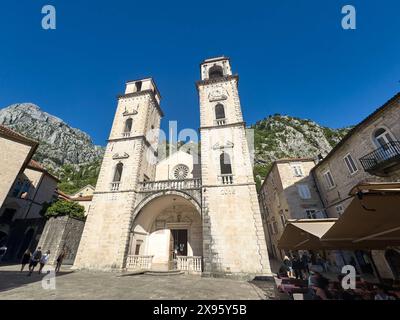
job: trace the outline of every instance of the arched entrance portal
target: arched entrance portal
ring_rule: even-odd
[[[172,194],[166,194],[154,195],[144,201],[134,219],[131,231],[131,237],[128,256],[127,268],[135,269],[148,269],[165,271],[175,269],[179,269],[187,271],[201,271],[201,262],[203,241],[202,240],[202,221],[197,202],[186,194],[176,192]],[[198,270],[185,270],[189,268],[194,268]]]

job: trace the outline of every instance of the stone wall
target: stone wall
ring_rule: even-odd
[[[353,199],[348,195],[353,187],[360,183],[367,182],[400,182],[400,170],[394,171],[387,176],[383,177],[369,174],[363,168],[359,159],[379,148],[374,138],[376,130],[382,128],[389,132],[393,140],[400,141],[400,96],[385,106],[380,112],[361,125],[333,154],[319,163],[313,171],[314,178],[320,191],[321,197],[329,217],[339,217],[337,208],[341,207],[344,211]],[[371,252],[375,264],[381,277],[384,278],[393,278],[393,274],[385,257],[385,250]],[[350,154],[357,168],[356,172],[350,173],[344,161],[344,157]],[[324,177],[325,171],[330,171],[334,181],[334,187],[328,187]]]
[[[314,161],[310,159],[295,159],[291,160],[280,160],[275,163],[262,186],[260,192],[264,196],[260,197],[260,201],[265,201],[260,205],[268,210],[266,215],[265,228],[269,234],[268,240],[271,253],[278,258],[285,253],[279,251],[278,246],[278,242],[284,230],[285,226],[283,222],[289,219],[307,219],[306,210],[310,209],[318,211],[323,211],[323,207],[313,178],[310,174],[311,169],[315,166]],[[310,199],[301,199],[297,186],[306,184],[310,192]],[[294,168],[295,165],[301,167],[302,175],[295,175]],[[274,224],[277,233],[271,232]]]
[[[339,148],[328,158],[322,161],[314,170],[314,175],[329,217],[338,217],[335,206],[342,205],[344,210],[350,202],[345,200],[348,198],[350,190],[356,185],[362,182],[396,182],[400,181],[400,169],[386,177],[379,177],[365,172],[359,160],[362,157],[372,152],[378,148],[373,136],[375,132],[378,128],[384,128],[389,131],[395,141],[400,141],[400,97],[390,105],[386,106],[383,112],[377,117],[373,118],[362,126]],[[356,165],[358,170],[351,175],[345,163],[344,156],[350,154]],[[323,174],[328,170],[331,172],[335,185],[330,189],[326,184]]]
[[[50,250],[50,258],[49,263],[54,264],[58,256],[65,247],[67,254],[64,260],[64,264],[73,264],[79,245],[85,223],[83,221],[68,217],[67,215],[62,217],[55,217],[49,219],[46,224],[38,245],[45,251]]]
[[[3,261],[14,262],[19,263],[25,250],[30,249],[32,252],[37,246],[42,233],[42,231],[45,225],[45,218],[39,218],[37,219],[21,219],[15,220],[12,224],[10,228],[10,233],[7,244],[8,249],[5,257]]]
[[[23,165],[27,158],[32,147],[9,139],[3,136],[0,136],[0,200],[0,206],[1,206],[14,182]]]

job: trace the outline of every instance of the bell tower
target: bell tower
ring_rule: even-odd
[[[139,183],[146,180],[154,180],[155,176],[156,151],[158,142],[157,130],[151,129],[159,129],[163,114],[160,107],[161,96],[154,82],[151,78],[126,82],[125,94],[118,96],[118,104],[95,191],[79,247],[74,267],[79,268],[86,268],[102,270],[119,269],[123,268],[129,247],[131,219],[137,197]]]
[[[212,275],[231,275],[237,277],[251,278],[256,275],[270,276],[271,272],[257,195],[249,149],[246,134],[246,127],[243,119],[238,89],[239,76],[232,73],[229,57],[218,57],[203,61],[200,66],[201,80],[197,82],[200,106],[201,161],[203,204],[203,237],[204,273]]]

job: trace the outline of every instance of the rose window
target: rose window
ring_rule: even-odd
[[[189,168],[185,165],[181,164],[179,165],[178,165],[174,168],[173,172],[175,179],[181,180],[185,179],[188,175],[189,171]]]

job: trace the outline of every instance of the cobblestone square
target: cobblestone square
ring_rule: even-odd
[[[42,285],[43,275],[39,275],[37,272],[28,277],[26,271],[19,273],[19,266],[2,266],[0,270],[0,300],[92,300],[146,300],[150,299],[161,300],[254,300],[260,300],[267,299],[273,295],[273,290],[269,282],[260,281],[261,285],[257,282],[249,282],[226,279],[204,278],[197,276],[178,275],[172,276],[132,275],[123,275],[119,273],[72,271],[66,268],[56,277],[56,290],[43,290]]]

